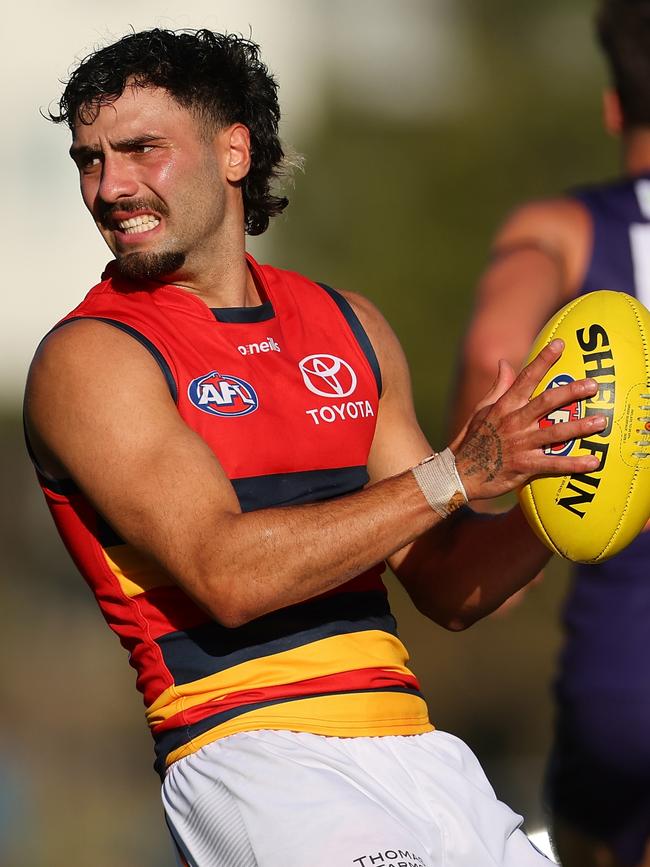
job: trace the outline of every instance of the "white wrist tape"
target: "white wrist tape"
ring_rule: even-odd
[[[453,453],[448,447],[443,452],[430,456],[412,469],[413,474],[422,492],[432,509],[444,517],[467,503],[467,495],[457,471]]]

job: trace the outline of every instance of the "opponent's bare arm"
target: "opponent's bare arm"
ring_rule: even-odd
[[[451,429],[455,435],[469,417],[474,407],[493,382],[499,359],[507,359],[516,370],[520,368],[538,331],[554,312],[574,297],[583,278],[592,243],[591,221],[585,208],[577,201],[563,198],[528,203],[515,211],[500,228],[493,243],[490,262],[479,281],[474,312],[462,347],[458,380],[452,412]]]
[[[331,589],[397,551],[441,521],[430,508],[410,472],[402,472],[366,490],[337,500],[306,506],[267,509],[242,515],[234,490],[211,450],[180,418],[159,369],[147,351],[125,333],[95,321],[77,321],[57,330],[43,343],[30,372],[26,404],[29,435],[38,458],[49,473],[72,478],[122,538],[149,554],[219,621],[230,627]],[[495,420],[497,431],[504,430],[506,459],[488,484],[480,475],[467,475],[466,483],[470,496],[494,495],[519,483],[528,474],[539,471],[541,464],[527,461],[531,425],[514,410]],[[566,472],[590,471],[593,458],[565,458]],[[550,348],[534,365],[538,379],[556,357]],[[518,396],[511,403],[527,404],[527,397]],[[575,397],[586,385],[575,384]],[[567,439],[578,434],[566,428]]]

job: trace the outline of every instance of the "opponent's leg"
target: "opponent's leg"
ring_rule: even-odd
[[[646,730],[650,722],[650,705],[637,694],[631,696],[626,689],[587,692],[571,702],[565,700],[559,705],[554,745],[547,773],[546,794],[553,820],[552,833],[563,867],[650,867],[650,751]]]
[[[560,817],[555,815],[552,820],[552,836],[554,844],[561,862],[568,867],[630,867],[622,863],[612,850],[603,842],[595,839],[582,832]]]

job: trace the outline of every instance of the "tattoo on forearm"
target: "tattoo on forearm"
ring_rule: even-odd
[[[482,422],[477,430],[463,446],[462,450],[464,460],[468,462],[464,471],[469,476],[486,472],[485,481],[492,481],[503,466],[501,442],[497,430],[488,420]]]

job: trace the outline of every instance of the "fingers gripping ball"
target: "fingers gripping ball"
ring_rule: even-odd
[[[533,530],[550,549],[570,560],[593,563],[609,559],[633,540],[650,517],[650,313],[639,301],[623,293],[602,290],[579,297],[560,310],[540,332],[531,352],[531,358],[549,341],[557,337],[564,340],[566,349],[536,389],[533,396],[571,381],[589,377],[598,382],[598,392],[592,397],[555,410],[538,421],[541,428],[601,413],[608,420],[605,429],[574,441],[556,443],[546,449],[547,453],[576,456],[591,453],[600,459],[599,467],[590,473],[559,477],[536,477],[519,491],[520,505]]]

